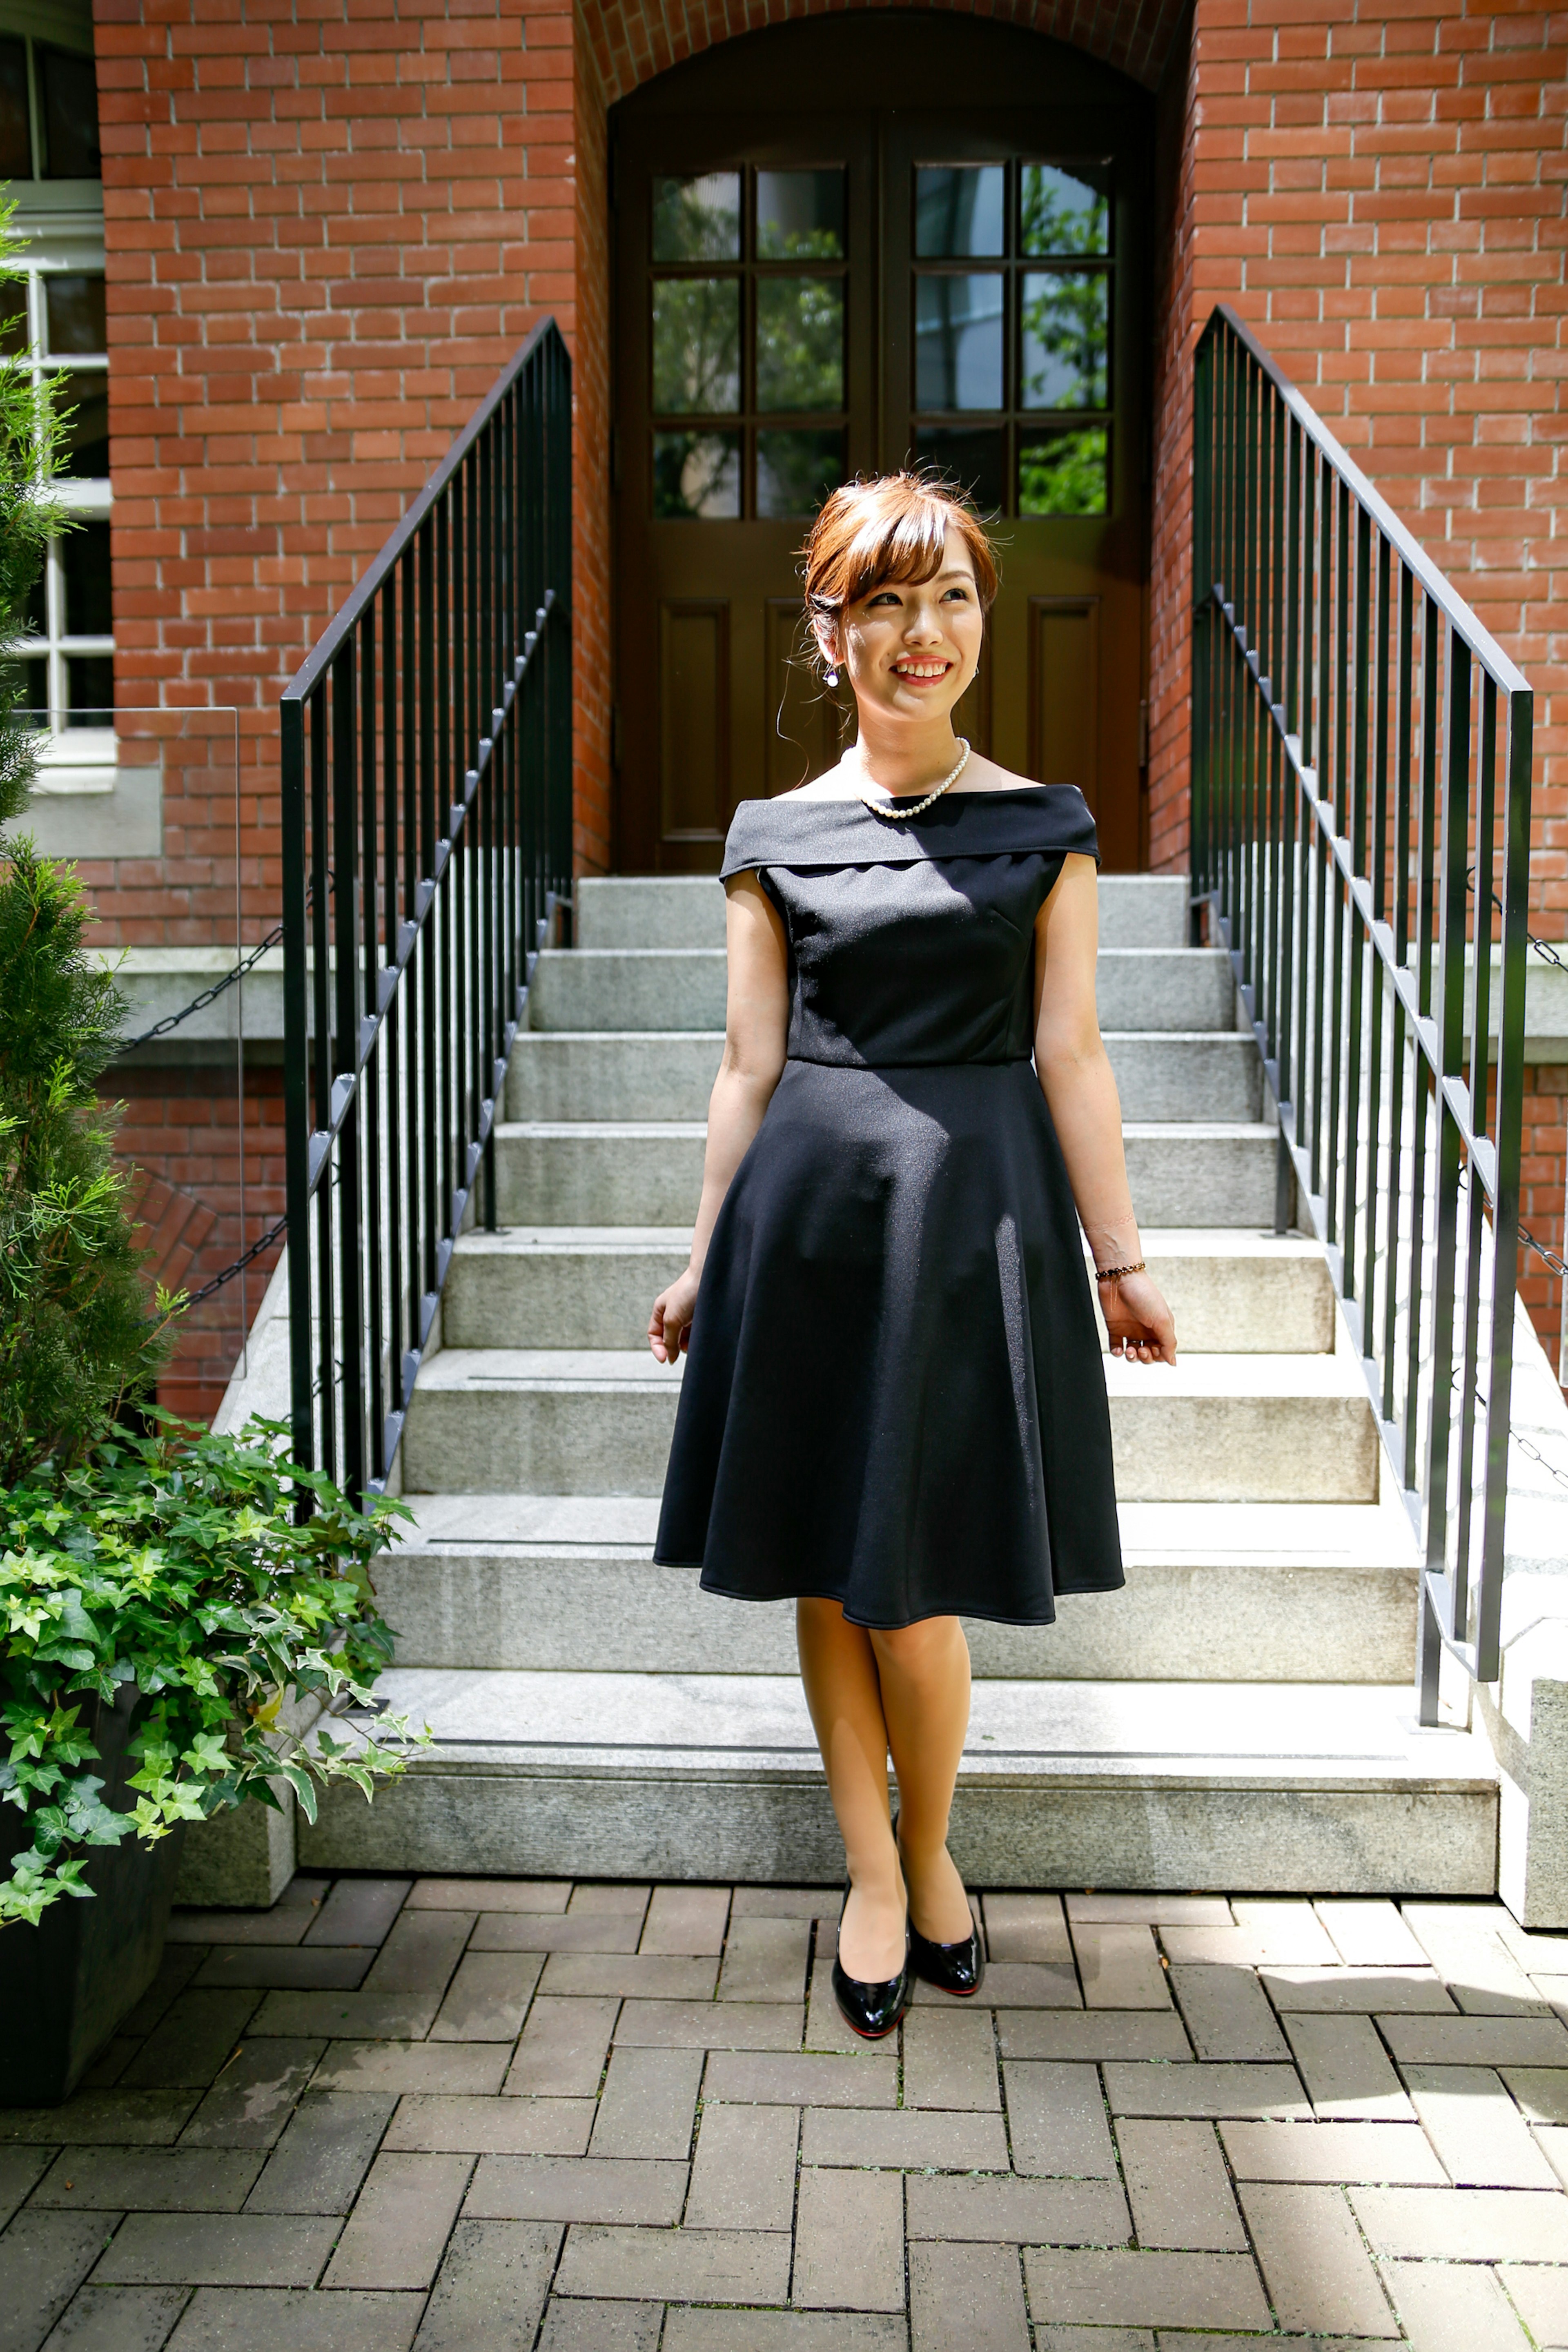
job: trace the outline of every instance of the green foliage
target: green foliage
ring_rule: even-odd
[[[286,1780],[312,1821],[321,1786],[349,1780],[371,1796],[374,1776],[402,1772],[410,1735],[401,1719],[383,1719],[397,1748],[355,1731],[342,1738],[319,1723],[301,1738],[281,1723],[284,1700],[321,1698],[328,1714],[372,1705],[369,1685],[391,1655],[392,1636],[377,1612],[368,1564],[406,1507],[384,1498],[362,1512],[328,1479],[288,1462],[282,1424],[255,1421],[237,1441],[160,1418],[158,1434],[105,1441],[89,1466],[56,1474],[47,1466],[0,1496],[0,1802],[20,1809],[34,1840],[0,1883],[0,1921],[34,1921],[60,1895],[89,1895],[80,1878],[90,1849],[134,1833],[148,1843],[249,1798],[278,1805],[273,1780]],[[132,1746],[133,1811],[107,1809],[89,1728],[94,1701],[110,1702],[126,1683],[142,1695]],[[315,1508],[300,1520],[294,1507],[307,1488]]]
[[[46,1459],[74,1467],[122,1404],[147,1397],[172,1344],[169,1324],[178,1302],[161,1294],[153,1318],[126,1206],[130,1172],[112,1157],[113,1118],[99,1103],[94,1086],[116,1047],[125,1008],[111,976],[83,947],[88,910],[73,871],[43,857],[23,838],[0,861],[0,1485],[12,1485]]]
[[[58,407],[58,377],[51,375],[36,382],[27,355],[0,356],[0,824],[14,819],[25,807],[37,767],[37,740],[20,712],[25,685],[20,668],[5,656],[26,632],[26,614],[48,539],[70,525],[50,489],[60,433],[69,413]],[[14,229],[15,202],[0,203],[0,278],[16,276],[22,245]]]
[[[1046,434],[1021,444],[1019,451],[1019,512],[1024,515],[1099,514],[1107,511],[1109,436],[1104,425],[1090,425]]]

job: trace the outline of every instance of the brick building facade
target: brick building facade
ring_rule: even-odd
[[[585,872],[614,860],[609,109],[679,61],[785,16],[784,8],[478,0],[96,0],[75,37],[97,60],[111,446],[114,685],[120,707],[238,711],[239,885],[246,940],[261,938],[279,908],[278,690],[531,323],[553,312],[573,349],[575,373],[576,856]],[[1148,863],[1170,870],[1185,864],[1192,346],[1215,300],[1236,306],[1533,681],[1538,696],[1532,919],[1552,939],[1568,934],[1568,565],[1563,531],[1568,222],[1568,17],[1463,0],[1331,0],[1306,10],[1247,0],[1034,6],[984,12],[1089,55],[1156,100],[1145,819]],[[233,801],[188,791],[155,722],[124,717],[116,784],[71,831],[109,941],[136,950],[215,950],[234,940]],[[190,1242],[187,1280],[232,1258],[241,1239],[231,1171],[238,1129],[188,1073],[205,1066],[195,1046],[162,1097],[151,1064],[125,1078],[132,1145],[154,1181],[195,1201],[213,1222]],[[1564,1086],[1561,1045],[1536,1071],[1527,1140],[1527,1221],[1562,1245]],[[252,1053],[247,1240],[279,1208],[275,1052],[262,1037]],[[223,1308],[170,1397],[195,1410],[210,1403],[235,1317]],[[113,814],[155,755],[163,779],[156,834],[115,833]],[[1560,1293],[1536,1266],[1526,1287],[1539,1327],[1555,1339]],[[38,0],[10,0],[18,28],[48,38]],[[209,1132],[195,1149],[188,1112],[201,1099]]]

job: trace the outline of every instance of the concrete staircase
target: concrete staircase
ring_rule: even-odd
[[[419,1378],[401,1455],[418,1531],[384,1561],[377,1581],[400,1644],[385,1702],[431,1722],[438,1745],[370,1808],[335,1799],[300,1842],[309,1866],[812,1881],[842,1865],[794,1663],[792,1611],[705,1598],[691,1571],[655,1568],[649,1557],[679,1374],[654,1364],[642,1337],[652,1296],[684,1264],[724,1008],[723,894],[710,879],[583,881],[574,949],[540,958],[496,1147],[500,1231],[461,1237],[445,1291],[442,1346]],[[1406,1520],[1384,1495],[1374,1426],[1316,1244],[1272,1234],[1276,1150],[1251,1035],[1238,1031],[1226,959],[1184,946],[1186,889],[1180,877],[1104,881],[1100,1011],[1121,1093],[1131,1177],[1150,1262],[1174,1306],[1184,1354],[1176,1372],[1109,1366],[1129,1582],[1124,1594],[1066,1600],[1054,1628],[970,1627],[976,1674],[973,1729],[954,1815],[954,1854],[976,1884],[1489,1894],[1494,1889],[1498,1791],[1489,1755],[1460,1729],[1419,1730],[1412,1708],[1416,1562]]]

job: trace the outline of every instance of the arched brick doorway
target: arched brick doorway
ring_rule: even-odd
[[[798,607],[792,559],[813,504],[831,480],[924,457],[967,483],[1001,520],[1005,583],[993,628],[994,658],[960,724],[1017,772],[1081,784],[1097,808],[1108,865],[1123,870],[1142,863],[1141,761],[1148,538],[1150,98],[1128,77],[1035,33],[951,10],[825,16],[736,38],[647,81],[611,111],[616,865],[623,870],[712,871],[734,802],[797,782],[834,756],[836,719],[791,664]]]

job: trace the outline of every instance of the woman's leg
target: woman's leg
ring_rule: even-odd
[[[797,1600],[797,1639],[803,1683],[845,1847],[851,1890],[840,1925],[838,1951],[846,1973],[862,1982],[886,1982],[900,1974],[905,1949],[905,1898],[897,1850],[891,1834],[887,1779],[889,1739],[871,1638],[864,1629],[847,1622],[838,1603],[819,1597]]]
[[[932,1942],[956,1942],[970,1935],[973,1924],[962,1879],[946,1849],[950,1809],[968,1726],[970,1701],[970,1656],[959,1619],[939,1615],[897,1630],[874,1630],[869,1637],[877,1661],[881,1706],[900,1790],[898,1843],[907,1882],[910,1920]]]

